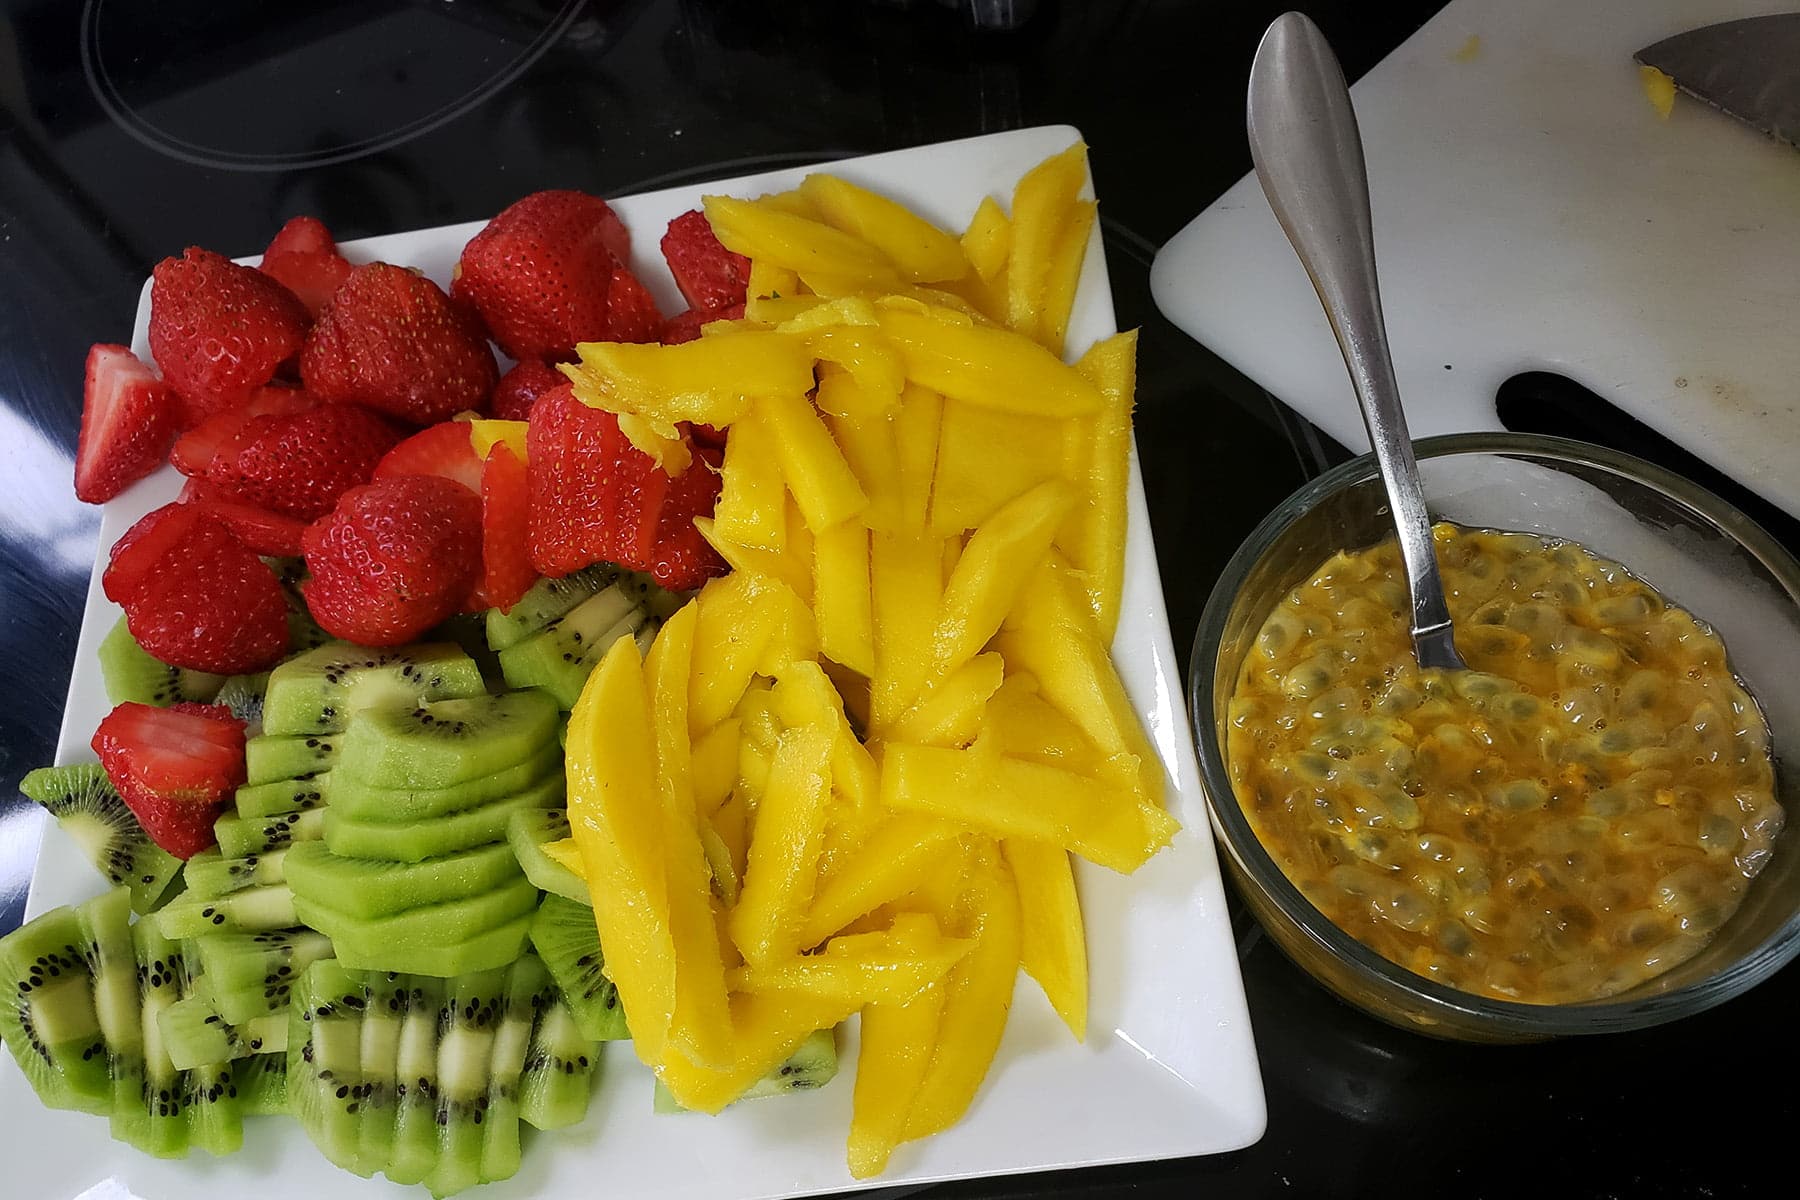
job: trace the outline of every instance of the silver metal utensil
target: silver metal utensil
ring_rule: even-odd
[[[1800,11],[1732,21],[1692,30],[1663,40],[1636,52],[1637,61],[1668,74],[1679,88],[1787,144],[1800,148]]]
[[[1406,426],[1380,305],[1365,162],[1361,141],[1342,68],[1318,27],[1304,15],[1292,11],[1278,18],[1265,33],[1251,68],[1248,101],[1248,135],[1256,172],[1269,203],[1315,287],[1350,373],[1389,500],[1410,587],[1414,652],[1422,667],[1460,669],[1465,666],[1456,649],[1414,453]]]

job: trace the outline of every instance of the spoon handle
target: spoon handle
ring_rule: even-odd
[[[1342,69],[1319,28],[1306,16],[1292,11],[1275,20],[1263,38],[1251,68],[1248,104],[1248,138],[1257,174],[1272,209],[1314,284],[1350,373],[1378,465],[1386,484],[1412,597],[1412,633],[1421,666],[1461,667],[1454,646],[1418,470],[1405,422],[1380,305],[1365,162],[1358,128]]]

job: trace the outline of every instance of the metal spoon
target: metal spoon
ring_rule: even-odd
[[[1465,668],[1454,643],[1417,466],[1405,422],[1380,307],[1365,160],[1343,71],[1319,28],[1305,15],[1291,11],[1277,19],[1265,34],[1251,68],[1248,101],[1248,137],[1258,178],[1273,210],[1314,285],[1349,369],[1388,496],[1409,581],[1415,654],[1422,667]]]

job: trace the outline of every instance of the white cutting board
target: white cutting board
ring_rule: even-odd
[[[1366,148],[1384,306],[1410,425],[1420,435],[1500,428],[1493,402],[1500,383],[1523,370],[1552,370],[1572,378],[1796,515],[1800,515],[1800,154],[1683,95],[1665,122],[1646,100],[1632,52],[1666,36],[1712,22],[1800,8],[1793,0],[1456,0],[1351,89]],[[1171,321],[1347,446],[1368,445],[1344,367],[1313,291],[1252,176],[1248,175],[1170,241],[1155,260],[1151,289]]]

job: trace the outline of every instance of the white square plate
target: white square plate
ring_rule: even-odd
[[[1114,659],[1168,772],[1170,806],[1185,827],[1168,848],[1130,879],[1079,863],[1092,981],[1088,1042],[1074,1043],[1034,983],[1021,975],[1002,1047],[968,1115],[947,1133],[900,1148],[885,1176],[858,1186],[844,1166],[856,1047],[853,1021],[840,1034],[843,1075],[818,1092],[747,1103],[718,1116],[652,1114],[652,1079],[623,1042],[609,1045],[590,1117],[574,1129],[529,1138],[520,1175],[472,1194],[491,1198],[620,1196],[744,1200],[1223,1152],[1255,1142],[1266,1125],[1264,1097],[1149,531],[1142,480],[1132,463],[1126,578]],[[103,1119],[43,1109],[9,1056],[0,1056],[0,1128],[13,1148],[0,1192],[40,1200],[136,1196],[146,1200],[255,1196],[263,1200],[424,1197],[422,1189],[357,1178],[328,1164],[293,1122],[275,1118],[247,1121],[244,1150],[228,1158],[158,1162],[109,1139]],[[1004,133],[829,164],[829,170],[902,199],[945,228],[961,229],[984,195],[1007,201],[1021,173],[1081,136],[1061,125]],[[793,187],[806,171],[793,169],[619,199],[612,203],[634,235],[633,267],[669,313],[682,307],[656,246],[666,223],[711,192],[750,196]],[[90,588],[56,761],[91,761],[90,735],[107,710],[95,649],[119,614],[100,592],[97,570]],[[415,265],[442,284],[479,222],[363,240],[343,247],[350,258]],[[68,839],[53,830],[45,836],[29,900],[29,914],[96,895],[99,879]],[[1100,238],[1091,241],[1067,340],[1076,353],[1116,329]],[[181,480],[168,468],[105,507],[99,557],[140,515],[176,494]],[[133,348],[147,360],[148,287],[137,316]]]

